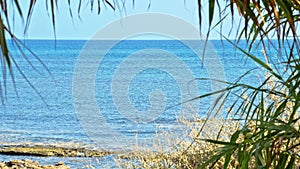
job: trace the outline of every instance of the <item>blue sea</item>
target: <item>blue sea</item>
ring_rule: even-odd
[[[173,40],[129,40],[116,42],[106,41],[97,41],[89,42],[82,40],[26,40],[22,41],[34,54],[24,47],[20,47],[24,53],[20,52],[17,45],[9,41],[9,46],[15,63],[12,67],[13,77],[8,74],[5,82],[1,79],[2,89],[5,96],[4,104],[0,108],[0,143],[22,143],[26,142],[51,144],[52,143],[72,143],[93,144],[97,138],[102,138],[100,148],[110,150],[122,146],[124,137],[129,142],[137,139],[148,142],[152,139],[158,131],[167,130],[178,133],[178,137],[185,137],[179,134],[184,130],[178,120],[181,117],[191,118],[190,113],[197,117],[205,117],[215,97],[187,101],[198,96],[219,89],[225,85],[207,79],[221,77],[225,80],[233,82],[241,75],[251,69],[258,67],[255,63],[227,42],[218,40],[210,41],[210,45],[203,57],[203,42],[185,42]],[[58,158],[54,157],[48,158],[9,156],[0,155],[0,161],[11,159],[26,158],[37,159],[43,163],[51,163],[59,161],[64,161],[73,167],[83,166],[95,162],[94,158]],[[255,85],[259,83],[263,74],[261,70],[257,69],[242,81]],[[264,59],[260,46],[253,51],[259,58]],[[97,105],[93,108],[89,107],[91,104]]]

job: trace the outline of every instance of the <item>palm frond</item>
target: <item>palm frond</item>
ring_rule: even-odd
[[[23,57],[34,69],[34,70],[39,71],[35,67],[27,57],[23,50],[23,47],[30,52],[43,66],[51,76],[53,80],[54,79],[50,72],[45,63],[43,63],[41,59],[32,51],[20,40],[15,36],[13,29],[10,25],[11,25],[11,19],[8,15],[12,10],[16,9],[18,15],[23,21],[24,13],[27,13],[25,20],[26,20],[24,27],[24,35],[28,31],[30,24],[32,14],[33,15],[34,11],[37,1],[35,0],[29,0],[29,6],[27,11],[24,10],[20,4],[20,0],[15,0],[11,1],[12,9],[8,8],[7,1],[5,0],[0,0],[0,42],[1,52],[0,56],[2,73],[2,77],[3,81],[0,81],[0,98],[3,105],[6,94],[6,87],[7,75],[8,73],[13,81],[13,85],[15,86],[14,78],[13,74],[12,65],[13,63],[17,68],[17,70],[21,73],[23,77],[26,77],[21,71],[23,70],[19,69],[17,61],[13,58],[14,56],[10,54],[10,50],[7,44],[7,35],[9,35],[12,41],[17,47],[21,53]],[[45,7],[48,12],[50,12],[50,16],[55,39],[56,39],[56,20],[55,18],[56,14],[56,10],[58,10],[58,0],[45,0]],[[42,96],[34,86],[30,82],[27,78],[27,82],[36,93],[41,97]],[[73,14],[71,6],[71,2],[72,1],[68,0],[69,10],[71,18],[73,18]],[[104,3],[108,4],[113,10],[116,10],[114,6],[109,0],[105,0]],[[82,4],[82,0],[80,0],[78,7],[78,15],[80,15],[80,11]],[[100,14],[101,1],[97,0],[98,8],[98,14]],[[94,0],[89,1],[92,11],[94,4]],[[16,87],[14,87],[16,91]]]

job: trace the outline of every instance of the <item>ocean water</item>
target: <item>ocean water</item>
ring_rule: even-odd
[[[233,81],[249,70],[258,66],[228,43],[219,41],[210,41],[214,48],[209,48],[203,60],[202,56],[198,54],[196,50],[203,52],[200,42],[189,42],[190,46],[180,41],[170,40],[138,40],[114,42],[101,41],[93,43],[87,54],[82,53],[87,41],[79,40],[27,40],[23,42],[37,55],[31,54],[26,48],[22,47],[28,60],[24,57],[15,44],[10,43],[11,53],[17,65],[13,66],[13,79],[9,75],[6,79],[6,96],[5,105],[0,106],[0,142],[13,142],[20,143],[24,142],[51,143],[69,142],[93,144],[92,133],[83,126],[82,119],[77,111],[86,111],[88,116],[89,110],[79,104],[90,104],[86,92],[92,92],[99,112],[109,130],[105,132],[106,128],[100,128],[95,124],[89,124],[95,127],[95,131],[103,132],[101,139],[107,146],[117,144],[112,138],[111,130],[130,140],[138,139],[146,140],[155,136],[158,127],[162,130],[169,130],[180,133],[180,124],[178,118],[186,115],[182,112],[191,112],[198,117],[204,117],[212,101],[212,97],[181,104],[194,97],[213,91],[215,86],[211,80],[199,80],[203,78],[213,78],[224,75],[224,80]],[[262,72],[257,70],[247,76],[244,80],[254,85],[259,84]],[[77,72],[82,81],[74,81],[76,68],[84,55],[89,55],[92,59],[86,60],[85,66]],[[89,69],[90,65],[96,65],[92,80],[93,84],[86,84],[90,80],[84,79],[89,77]],[[78,104],[74,97],[74,86],[79,86],[80,100]],[[263,59],[261,48],[256,48],[255,55]],[[164,95],[162,98],[159,92],[151,96],[151,92],[160,90]],[[41,158],[42,161],[55,161],[55,158]],[[10,159],[10,156],[0,156],[0,160]],[[210,57],[210,52],[217,53],[216,58]],[[157,105],[157,109],[151,109],[152,105]],[[126,110],[135,110],[130,113]],[[104,123],[100,119],[98,123]],[[168,58],[163,57],[170,54]],[[73,164],[69,160],[68,164]],[[94,87],[87,90],[90,86]],[[155,110],[159,110],[158,114]]]

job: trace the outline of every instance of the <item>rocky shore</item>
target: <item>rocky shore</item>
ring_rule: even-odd
[[[112,152],[103,151],[96,149],[92,146],[76,144],[68,143],[55,144],[33,143],[0,143],[0,154],[4,155],[13,156],[25,156],[48,157],[100,157],[112,154]],[[70,166],[65,165],[62,161],[55,164],[47,165],[40,165],[38,161],[29,160],[25,158],[26,159],[18,160],[14,160],[10,159],[10,161],[0,161],[0,169],[29,169],[27,168],[34,169],[70,169]]]
[[[29,169],[27,168],[34,169],[70,169],[70,167],[66,165],[62,162],[59,162],[54,165],[40,165],[39,162],[35,161],[27,160],[23,159],[25,160],[12,160],[8,162],[0,162],[0,168],[3,169]]]
[[[4,145],[0,146],[0,154],[9,155],[16,155],[35,156],[39,156],[48,157],[52,156],[63,157],[101,157],[112,153],[108,152],[107,152],[88,148],[80,146],[70,146],[50,145],[38,145],[32,144],[34,145],[20,144],[10,144],[8,145]]]

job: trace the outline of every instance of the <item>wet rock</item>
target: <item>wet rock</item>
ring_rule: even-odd
[[[61,166],[65,165],[64,162],[59,162],[54,165],[56,166]]]
[[[77,148],[69,147],[46,146],[42,146],[38,145],[34,146],[20,145],[17,146],[11,145],[10,146],[6,146],[0,147],[0,154],[13,155],[43,156],[47,156],[68,157],[99,157],[104,156],[112,153],[96,150],[92,150],[85,148],[81,147]]]
[[[40,162],[28,160],[26,159],[22,159],[24,160],[12,160],[8,162],[0,162],[0,168],[3,169],[26,169],[30,168],[35,169],[70,169],[70,167],[66,165],[62,162],[59,162],[54,165],[45,165],[43,166],[38,163]]]

